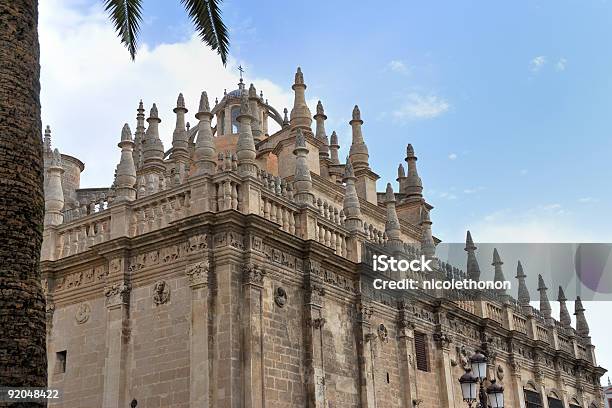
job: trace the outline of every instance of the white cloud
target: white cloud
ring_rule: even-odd
[[[400,108],[392,113],[394,118],[400,121],[404,121],[416,119],[430,119],[439,116],[449,110],[450,104],[444,99],[434,95],[423,95],[413,92],[407,95],[403,104]]]
[[[583,197],[578,200],[578,202],[583,203],[595,203],[599,201],[599,200],[593,197]]]
[[[457,159],[458,155],[456,153],[452,153],[448,155],[448,157],[450,160],[454,160]]]
[[[546,64],[547,60],[546,56],[537,56],[530,61],[530,68],[532,72],[538,72]]]
[[[195,35],[182,42],[160,45],[153,48],[142,43],[135,62],[130,61],[128,52],[120,43],[104,11],[98,3],[94,8],[83,9],[81,0],[46,0],[40,4],[41,82],[42,123],[52,127],[52,144],[63,152],[77,157],[87,164],[81,182],[81,187],[110,185],[115,167],[120,155],[117,146],[123,124],[127,122],[134,132],[136,110],[139,99],[143,100],[147,113],[153,102],[157,103],[161,120],[160,133],[165,148],[170,147],[175,120],[174,109],[178,92],[183,92],[188,110],[187,120],[194,124],[200,93],[206,89],[212,105],[216,97],[222,98],[224,87],[229,91],[237,87],[238,77],[237,65],[249,66],[247,62],[230,59],[227,68],[223,67],[217,54],[205,46]],[[282,113],[283,107],[292,107],[292,90],[282,88],[270,80],[250,73],[257,70],[252,67],[247,71],[246,82],[254,82],[258,90],[263,90],[265,98]],[[308,95],[308,103],[313,109],[317,101]]]
[[[480,186],[472,188],[467,188],[463,190],[463,193],[466,194],[473,194],[481,191],[485,189],[483,186]]]
[[[457,199],[457,196],[455,194],[448,192],[440,192],[439,195],[440,198],[448,199],[449,200],[453,200]]]
[[[555,69],[558,71],[563,71],[566,69],[567,61],[565,58],[560,58],[556,64],[555,65]]]
[[[405,63],[400,60],[392,60],[387,64],[387,68],[392,71],[395,72],[404,74],[408,73],[408,68]]]
[[[519,173],[520,173],[521,176],[524,176],[528,174],[528,170],[526,169],[521,169]]]

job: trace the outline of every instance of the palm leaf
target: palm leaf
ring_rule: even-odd
[[[137,41],[141,19],[142,0],[104,0],[105,9],[109,14],[111,20],[114,25],[122,44],[128,48],[132,60],[135,59],[137,48]]]
[[[229,48],[229,37],[227,28],[222,20],[219,4],[222,0],[180,0],[185,7],[198,32],[201,39],[219,54],[224,65],[226,65]]]

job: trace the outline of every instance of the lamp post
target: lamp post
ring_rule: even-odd
[[[495,379],[492,379],[489,386],[485,389],[485,382],[487,379],[487,366],[488,360],[486,356],[477,350],[470,358],[470,367],[467,368],[465,373],[459,380],[461,388],[463,400],[467,403],[469,408],[476,402],[475,408],[504,408],[503,386],[497,384]]]

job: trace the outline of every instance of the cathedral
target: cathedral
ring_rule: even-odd
[[[372,257],[383,254],[407,260],[425,257],[433,260],[433,271],[405,272],[402,278],[479,279],[481,267],[476,258],[477,247],[468,231],[464,269],[437,259],[430,212],[434,208],[424,198],[415,149],[409,143],[395,183],[386,183],[385,191],[377,191],[378,174],[372,169],[358,105],[352,111],[352,141],[347,159],[340,161],[337,133],[326,130],[324,106],[319,101],[314,116],[306,104],[304,75],[299,68],[295,74],[293,108],[279,112],[254,87],[243,82],[212,105],[203,91],[192,127],[181,93],[171,116],[176,120],[171,147],[163,146],[159,133],[160,114],[154,102],[146,118],[142,100],[137,109],[134,132],[127,123],[117,132],[120,157],[111,187],[79,188],[83,162],[51,147],[51,129],[45,129],[45,220],[41,267],[47,306],[48,387],[61,389],[62,399],[50,406],[84,408],[156,407],[265,408],[426,408],[475,406],[474,398],[466,401],[461,377],[481,381],[483,390],[502,385],[505,408],[603,408],[600,378],[606,371],[597,364],[581,299],[575,302],[576,328],[572,327],[563,292],[559,287],[560,319],[553,317],[546,283],[540,276],[539,297],[532,300],[524,280],[530,271],[518,264],[516,278],[518,297],[503,290],[460,291],[375,289],[372,282],[384,274],[373,269]],[[496,281],[504,281],[503,252],[490,254]],[[469,373],[476,356],[486,363],[477,377]],[[387,272],[384,279],[400,279]],[[529,305],[539,300],[539,310]]]

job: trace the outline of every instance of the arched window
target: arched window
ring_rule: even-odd
[[[535,387],[529,382],[524,389],[524,393],[526,408],[540,408],[543,406],[541,396],[539,392],[537,392]]]
[[[563,402],[561,400],[557,394],[553,392],[550,392],[548,396],[548,402],[549,408],[564,408]]]
[[[569,402],[569,408],[581,408],[582,406],[576,397],[573,397]]]
[[[235,106],[231,108],[231,116],[232,132],[233,134],[238,133],[239,129],[239,124],[237,120],[236,119],[238,115],[239,117],[240,112],[240,108],[239,106]]]

